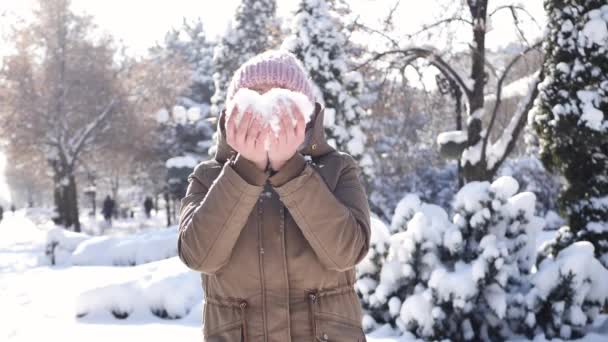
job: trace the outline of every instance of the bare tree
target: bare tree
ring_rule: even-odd
[[[501,93],[506,81],[515,65],[528,53],[540,49],[540,43],[529,44],[520,25],[522,15],[531,16],[521,5],[501,5],[489,10],[490,0],[468,0],[463,4],[465,11],[461,11],[426,26],[408,38],[434,29],[455,23],[465,27],[472,33],[469,48],[468,76],[443,56],[447,53],[436,48],[419,46],[401,47],[398,40],[391,38],[385,33],[379,30],[370,30],[390,39],[389,48],[385,51],[378,52],[362,63],[360,67],[379,60],[390,59],[398,69],[416,65],[416,61],[423,60],[440,72],[439,88],[445,87],[466,109],[466,122],[462,122],[464,118],[460,116],[460,105],[456,106],[455,112],[457,130],[443,133],[438,136],[438,142],[442,156],[458,159],[464,181],[490,180],[513,149],[526,123],[529,112],[538,93],[537,86],[540,81],[541,69],[530,81],[528,92],[512,115],[508,125],[495,141],[491,141],[492,134],[502,102]],[[500,70],[492,66],[486,58],[486,35],[488,31],[487,23],[491,17],[503,11],[510,11],[515,27],[525,45],[517,55]],[[494,105],[490,108],[485,108],[485,100],[489,79],[496,79]]]
[[[89,17],[75,15],[69,8],[69,0],[38,1],[39,8],[35,13],[35,20],[29,25],[14,32],[16,53],[6,58],[2,76],[10,93],[3,103],[7,108],[1,129],[11,136],[10,143],[19,146],[33,146],[44,153],[53,173],[55,203],[57,208],[56,222],[80,232],[75,173],[83,155],[91,151],[101,132],[111,129],[110,117],[119,113],[124,99],[118,76],[120,71],[114,59],[115,53],[111,39],[105,37],[95,40],[91,38],[95,28]]]

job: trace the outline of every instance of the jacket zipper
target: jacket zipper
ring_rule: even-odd
[[[260,249],[259,252],[260,281],[261,285],[262,297],[262,316],[263,322],[264,342],[267,338],[266,323],[266,304],[265,281],[263,261],[263,240],[262,223],[263,211],[262,206],[263,200],[260,200],[258,203],[258,239]]]
[[[291,328],[290,315],[290,294],[289,277],[287,267],[286,243],[285,220],[285,207],[281,202],[280,210],[280,214],[281,218],[280,225],[281,241],[282,245],[283,257],[284,272],[286,285],[287,311],[287,333],[291,341],[291,331],[290,326]]]

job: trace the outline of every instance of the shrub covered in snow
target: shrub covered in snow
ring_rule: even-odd
[[[588,331],[591,324],[608,302],[608,271],[594,256],[594,246],[590,243],[585,241],[575,243],[560,252],[556,258],[550,257],[541,262],[538,270],[532,277],[533,288],[525,297],[526,314],[524,331],[531,337],[542,331],[549,338],[557,337],[567,339],[582,337]]]
[[[357,281],[355,285],[356,290],[361,300],[363,308],[367,314],[364,318],[364,328],[369,330],[375,327],[374,321],[380,320],[386,308],[381,303],[375,302],[370,302],[370,296],[377,287],[380,279],[380,272],[385,262],[389,247],[390,232],[386,225],[377,217],[371,216],[371,230],[370,247],[366,256],[357,266]],[[380,307],[373,306],[380,303]]]
[[[83,242],[73,251],[71,261],[75,265],[103,265],[126,266],[133,266],[173,257],[177,255],[177,226],[165,229],[157,229],[140,232],[126,236],[101,236],[91,238]]]
[[[392,227],[399,227],[414,212],[405,230],[392,228],[397,232],[391,238],[391,244],[387,259],[381,271],[379,285],[369,296],[369,301],[377,306],[385,305],[388,309],[387,314],[382,317],[375,316],[376,323],[391,323],[403,331],[408,331],[423,339],[450,339],[454,340],[499,339],[504,337],[508,306],[517,293],[524,291],[528,287],[527,276],[535,261],[535,235],[542,227],[542,219],[534,215],[535,194],[525,192],[517,194],[518,183],[512,177],[502,177],[491,184],[487,182],[471,182],[461,189],[455,197],[453,221],[449,222],[447,213],[439,207],[420,203],[415,197],[410,196],[401,201],[394,217]]]
[[[124,236],[97,236],[93,237],[85,234],[68,231],[62,228],[54,228],[47,233],[46,254],[52,264],[65,265],[132,266],[170,258],[177,255],[177,226],[165,229],[151,229]]]
[[[49,261],[52,265],[68,263],[74,250],[77,248],[80,243],[91,238],[88,234],[73,232],[65,229],[62,227],[56,227],[47,232],[45,248],[45,254]]]
[[[449,163],[439,166],[430,166],[427,162],[434,152],[423,151],[419,154],[413,153],[402,157],[412,165],[412,169],[404,174],[401,166],[388,164],[386,160],[376,160],[374,177],[369,181],[372,189],[369,194],[371,209],[384,219],[391,221],[397,205],[405,194],[416,194],[424,202],[436,204],[443,208],[449,209],[455,193],[459,190],[457,163]]]
[[[76,300],[76,316],[80,318],[86,317],[92,319],[111,315],[118,319],[125,319],[133,315],[152,315],[165,319],[179,319],[189,314],[196,305],[200,304],[202,297],[200,286],[200,275],[190,271],[175,257],[170,259],[160,261],[134,267],[133,272],[136,280],[117,283],[102,287],[93,289],[83,293]]]
[[[608,176],[608,146],[606,138],[608,134],[608,59],[608,6],[605,0],[571,0],[567,1],[546,1],[549,36],[545,44],[545,78],[541,84],[536,113],[533,118],[534,127],[539,136],[540,150],[543,163],[551,170],[558,172],[565,178],[559,200],[561,210],[567,218],[572,241],[589,241],[594,244],[596,256],[608,267]],[[554,253],[564,249],[569,244],[559,244],[553,247]]]
[[[521,191],[533,192],[537,197],[536,208],[539,214],[545,214],[552,210],[557,210],[557,199],[560,187],[560,181],[558,175],[552,173],[547,171],[540,160],[536,157],[527,155],[519,158],[509,159],[504,162],[498,172],[498,176],[510,176],[516,179],[520,185]],[[559,218],[553,218],[553,229],[558,220],[559,222]]]

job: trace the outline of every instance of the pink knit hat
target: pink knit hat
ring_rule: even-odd
[[[313,86],[301,62],[290,52],[278,50],[264,52],[253,57],[243,64],[234,74],[227,90],[227,101],[231,100],[239,89],[244,88],[248,88],[254,90],[266,90],[272,88],[282,88],[302,93],[308,97],[314,105],[315,99],[313,92]]]

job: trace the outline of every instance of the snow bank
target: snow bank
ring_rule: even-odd
[[[72,254],[79,244],[91,238],[91,236],[83,233],[78,233],[67,230],[61,227],[55,227],[47,232],[45,253],[52,265],[59,264],[66,264],[70,261]]]
[[[173,257],[177,255],[177,226],[165,229],[156,229],[119,237],[102,236],[89,238],[78,245],[72,253],[71,262],[75,265],[100,265],[133,266]]]
[[[150,229],[132,234],[121,236],[92,236],[82,233],[76,233],[59,227],[49,230],[46,237],[46,254],[52,264],[63,265],[95,265],[132,266],[173,257],[177,255],[177,226],[164,229]]]
[[[177,319],[182,318],[189,314],[202,301],[202,294],[199,275],[188,270],[177,257],[133,267],[133,273],[137,274],[137,280],[113,284],[83,292],[76,300],[76,316],[80,318],[87,317],[87,319],[103,319],[112,316],[118,319],[125,319],[132,316],[139,316],[151,314],[164,319]]]

